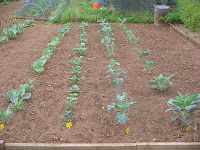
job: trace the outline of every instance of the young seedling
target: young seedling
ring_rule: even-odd
[[[121,78],[117,78],[111,82],[111,86],[112,85],[115,87],[117,95],[119,94],[121,88],[122,89],[124,87],[122,83],[123,83],[124,79],[127,77],[127,73],[125,71],[124,74],[125,76]]]
[[[139,57],[141,57],[143,59],[147,58],[149,55],[150,51],[148,49],[147,51],[143,53],[140,51],[138,51],[139,55]]]
[[[85,55],[87,51],[85,50],[88,48],[74,48],[73,51],[77,51],[77,52],[80,56],[84,56]]]
[[[80,71],[82,67],[80,66],[72,66],[73,70],[71,73],[75,76],[77,76],[82,72]]]
[[[78,57],[75,57],[75,60],[70,60],[71,63],[76,66],[80,65],[83,61],[84,57],[82,56]]]
[[[168,77],[164,77],[163,74],[159,74],[159,76],[158,77],[154,77],[154,81],[153,81],[148,84],[153,85],[151,87],[156,89],[160,91],[164,91],[165,89],[169,88],[169,86],[173,84],[175,81],[170,82],[172,81],[170,81],[173,76],[175,76],[175,74],[173,74]]]
[[[121,69],[119,69],[120,63],[115,61],[114,59],[111,59],[111,62],[109,66],[108,64],[108,71],[112,74],[107,76],[107,77],[111,77],[113,78],[113,82],[112,80],[111,85],[113,85],[115,87],[117,95],[119,94],[121,88],[122,89],[124,86],[122,84],[124,80],[127,76],[127,73],[126,72],[122,72],[118,71]],[[124,75],[124,77],[119,77],[123,75]]]
[[[148,70],[148,74],[150,74],[153,67],[155,66],[156,62],[154,61],[145,60],[146,64],[145,65],[146,69],[145,67],[144,71],[147,70]]]
[[[80,93],[80,89],[78,85],[72,85],[74,86],[70,87],[70,91],[67,92],[71,93]]]
[[[130,117],[134,117],[134,115],[130,114],[128,116],[127,111],[129,110],[129,106],[135,104],[142,104],[137,102],[131,102],[133,101],[129,98],[126,99],[126,96],[129,94],[125,93],[121,93],[123,94],[117,95],[117,98],[115,99],[116,103],[112,103],[112,105],[107,105],[107,109],[109,110],[114,109],[117,113],[117,114],[116,118],[119,123],[123,124],[127,122],[129,116]]]
[[[106,45],[110,45],[111,44],[114,39],[115,41],[115,39],[109,36],[103,36],[101,42],[102,43],[106,42],[105,43]]]
[[[69,80],[73,82],[73,84],[77,84],[79,80],[80,81],[81,79],[85,79],[83,76],[81,77],[80,78],[75,75],[74,76],[68,79]]]
[[[114,42],[110,43],[112,44],[104,45],[107,47],[108,57],[113,57],[115,54],[114,48],[115,46]]]
[[[136,38],[133,31],[132,30],[128,30],[124,25],[124,24],[126,20],[125,18],[123,19],[119,18],[120,25],[122,29],[130,41],[134,41],[132,42],[137,43],[135,42],[139,39],[137,38]]]
[[[8,123],[7,119],[8,121],[8,117],[9,119],[12,115],[13,117],[13,112],[10,108],[9,106],[5,112],[3,109],[0,111],[0,119],[4,120],[3,121],[3,122]]]
[[[67,97],[67,100],[69,100],[65,103],[68,108],[68,109],[72,110],[74,105],[77,103],[78,98],[76,97]]]
[[[67,123],[72,122],[75,115],[75,113],[72,113],[72,110],[68,110],[70,111],[65,111],[63,115],[62,114],[61,118],[66,119]]]
[[[190,115],[194,115],[196,109],[200,109],[200,107],[197,107],[196,104],[200,103],[200,94],[196,94],[194,93],[189,96],[185,95],[184,95],[179,92],[179,96],[176,96],[174,101],[174,99],[171,99],[167,102],[170,104],[176,107],[176,108],[173,109],[169,109],[164,112],[172,111],[171,110],[176,112],[176,115],[174,115],[171,117],[171,121],[172,119],[173,121],[177,119],[178,118],[180,118],[181,121],[181,125],[182,127],[184,122],[187,125],[189,125],[193,122],[189,119],[186,118]]]

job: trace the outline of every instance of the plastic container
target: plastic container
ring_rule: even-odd
[[[163,26],[163,20],[159,19],[162,17],[164,18],[168,13],[170,7],[165,5],[155,5],[154,8],[154,24],[157,26]]]
[[[100,7],[100,2],[95,2],[97,3],[93,3],[93,8],[95,9],[99,9]]]

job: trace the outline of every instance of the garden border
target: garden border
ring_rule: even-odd
[[[2,140],[0,140],[0,150],[17,150],[21,149],[26,150],[122,150],[120,149],[127,150],[174,150],[199,150],[200,148],[200,142],[163,142],[145,143],[147,142],[141,143],[142,142],[134,143],[96,143],[92,144],[76,143],[61,144],[47,143],[4,143],[4,141]]]
[[[188,34],[190,33],[186,34],[173,25],[171,23],[170,25],[170,30],[171,28],[171,27],[177,32],[181,35],[194,43],[200,47],[200,42],[195,39]]]

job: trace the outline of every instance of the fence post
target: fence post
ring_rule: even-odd
[[[4,141],[2,140],[0,140],[0,150],[5,150],[4,147]]]

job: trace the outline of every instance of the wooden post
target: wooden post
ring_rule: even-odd
[[[5,150],[4,147],[4,141],[2,140],[0,140],[0,150]]]

